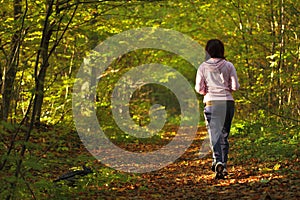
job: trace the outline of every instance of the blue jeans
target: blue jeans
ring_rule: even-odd
[[[213,164],[220,162],[222,162],[226,168],[228,157],[229,146],[228,137],[230,132],[231,124],[234,114],[234,101],[210,101],[205,104],[204,113],[207,128],[210,139],[210,144],[212,151],[213,160]]]

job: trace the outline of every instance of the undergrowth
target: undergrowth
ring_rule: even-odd
[[[276,166],[283,165],[288,162],[294,162],[298,160],[300,156],[300,150],[299,152],[300,143],[300,126],[283,126],[279,124],[274,121],[267,124],[257,121],[237,121],[233,126],[231,130],[231,152],[233,163],[237,164],[241,164],[246,162],[250,164],[253,162],[258,166],[262,166],[265,168],[270,168],[274,167],[274,162]],[[290,168],[292,171],[292,166]]]
[[[18,178],[15,178],[16,164],[20,158],[20,147],[22,144],[25,128],[16,136],[14,146],[11,153],[7,157],[7,152],[9,148],[12,137],[16,128],[11,125],[7,125],[1,124],[0,152],[1,158],[1,165],[5,159],[6,163],[0,174],[0,199],[6,199],[10,194],[12,199],[77,199],[81,196],[87,199],[93,199],[102,195],[100,193],[108,188],[112,189],[119,184],[133,183],[139,180],[139,175],[126,173],[114,170],[105,166],[95,159],[85,148],[81,142],[79,136],[73,128],[64,126],[46,127],[41,130],[35,130],[32,134],[30,142],[27,145],[27,151],[23,160],[21,174]],[[274,122],[263,123],[259,121],[237,121],[233,124],[231,132],[230,162],[237,165],[248,163],[259,170],[273,170],[282,171],[282,173],[294,171],[290,163],[299,162],[300,148],[300,130],[299,126],[283,126]],[[92,168],[93,173],[78,178],[75,185],[67,181],[63,181],[56,183],[52,181],[66,172],[82,168],[82,164]],[[135,141],[129,140],[121,134],[119,138],[114,138],[117,143],[129,143]],[[161,141],[156,136],[152,142],[156,144]],[[175,131],[177,130],[167,129],[169,131]],[[115,137],[119,134],[111,134]],[[146,142],[150,144],[151,140]]]

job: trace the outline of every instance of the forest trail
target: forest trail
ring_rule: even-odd
[[[299,163],[294,163],[282,162],[279,167],[275,162],[273,169],[267,167],[263,168],[264,165],[256,163],[255,159],[243,161],[238,165],[233,164],[238,159],[234,156],[239,150],[235,144],[235,138],[230,138],[231,146],[230,157],[228,166],[229,174],[228,178],[224,180],[215,180],[214,175],[210,168],[211,164],[210,154],[199,160],[199,147],[206,134],[205,128],[199,128],[197,135],[193,143],[187,151],[178,159],[173,163],[162,169],[148,173],[138,174],[136,180],[124,183],[111,183],[98,188],[94,194],[95,199],[173,199],[250,199],[254,200],[269,199],[300,199],[300,190]]]

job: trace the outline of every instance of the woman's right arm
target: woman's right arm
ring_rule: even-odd
[[[207,84],[206,84],[204,75],[200,66],[197,71],[196,79],[195,90],[202,95],[206,95],[207,91]]]
[[[240,85],[238,81],[237,73],[235,68],[232,64],[232,68],[230,76],[231,80],[231,90],[233,91],[237,91],[239,89]]]

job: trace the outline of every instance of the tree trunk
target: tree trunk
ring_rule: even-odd
[[[42,111],[42,107],[44,95],[44,89],[46,73],[47,69],[49,65],[49,43],[51,38],[52,32],[52,28],[50,25],[49,17],[51,16],[52,12],[52,8],[54,4],[54,0],[49,0],[51,1],[47,1],[46,10],[45,20],[44,24],[42,37],[40,46],[36,61],[35,74],[36,87],[35,98],[35,107],[34,114],[31,116],[34,117],[34,123],[38,125],[40,122],[41,115]],[[40,58],[42,60],[39,71],[38,69]]]
[[[11,100],[13,93],[14,82],[16,77],[17,70],[19,57],[20,38],[20,34],[21,30],[19,28],[14,34],[12,38],[10,52],[7,65],[7,68],[4,67],[3,74],[4,75],[2,97],[2,109],[1,116],[0,116],[2,120],[7,121],[9,114],[10,110],[10,106]],[[14,0],[13,4],[14,8],[14,19],[15,21],[19,20],[20,17],[22,13],[22,0]]]
[[[40,123],[40,119],[42,115],[42,107],[44,96],[44,92],[45,80],[47,69],[49,65],[49,58],[53,52],[60,42],[68,28],[77,10],[79,4],[76,4],[73,13],[70,18],[68,23],[63,30],[63,31],[60,36],[56,40],[51,48],[49,48],[49,45],[51,37],[53,32],[53,26],[55,25],[50,23],[49,19],[53,12],[54,0],[47,0],[46,6],[47,6],[42,38],[39,51],[37,56],[36,63],[35,72],[36,88],[35,99],[36,109],[34,115],[33,115],[35,123],[36,124],[38,125]],[[39,61],[41,57],[42,62],[39,71],[38,69]],[[56,23],[60,24],[61,21]],[[63,20],[63,18],[60,18],[60,20]]]
[[[36,110],[35,123],[38,124],[40,123],[40,119],[41,117],[43,100],[44,96],[44,92],[45,80],[47,69],[49,65],[48,57],[49,57],[48,53],[49,47],[49,42],[52,34],[52,30],[48,30],[45,35],[44,41],[41,47],[42,51],[41,53],[42,63],[39,72],[36,82]]]

